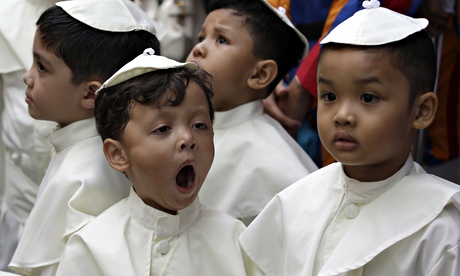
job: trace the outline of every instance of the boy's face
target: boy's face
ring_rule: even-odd
[[[251,37],[243,22],[244,17],[240,16],[231,15],[231,10],[227,9],[219,9],[208,14],[198,36],[198,41],[187,58],[187,61],[192,61],[197,63],[199,67],[210,73],[213,77],[213,87],[215,94],[213,100],[217,111],[225,111],[236,107],[244,103],[248,102],[249,93],[247,90],[247,81],[253,72],[253,68],[258,60],[254,57],[252,52],[253,42]]]
[[[171,213],[189,206],[195,199],[211,166],[214,156],[213,131],[212,122],[210,118],[208,103],[202,90],[195,82],[190,82],[187,88],[184,100],[177,106],[164,105],[159,108],[143,105],[136,103],[131,106],[130,119],[123,131],[121,145],[129,166],[126,172],[131,181],[137,193],[145,203],[157,209]]]
[[[391,65],[388,56],[371,51],[359,50],[355,48],[347,48],[338,50],[329,50],[324,53],[318,65],[318,130],[322,143],[335,159],[342,163],[348,176],[361,181],[375,181],[385,179],[397,172],[404,163],[408,156],[414,135],[413,122],[415,113],[409,106],[409,83],[405,76]]]
[[[75,116],[81,113],[80,109],[81,107],[80,103],[81,97],[85,92],[83,83],[79,85],[74,85],[71,80],[72,76],[72,72],[62,59],[58,58],[54,53],[47,50],[43,45],[40,38],[40,34],[36,31],[33,46],[33,63],[30,69],[24,76],[24,81],[27,85],[26,92],[26,101],[28,105],[29,114],[36,119],[54,121],[58,123],[63,127],[72,122],[76,121]]]

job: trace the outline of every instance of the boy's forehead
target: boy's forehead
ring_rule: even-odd
[[[236,10],[228,9],[218,9],[209,13],[206,17],[201,28],[202,31],[207,30],[214,30],[221,33],[225,33],[227,35],[235,35],[234,33],[239,30],[243,29],[249,32],[248,26],[246,23],[246,15],[236,13]]]
[[[364,9],[357,12],[351,17],[346,20],[333,29],[319,44],[333,43],[337,43],[353,45],[370,46],[382,45],[401,40],[409,36],[426,28],[428,24],[428,20],[421,18],[413,18],[379,6],[380,4],[377,0],[363,1]]]
[[[354,64],[349,60],[346,67],[349,68],[353,68],[359,64],[360,64],[381,70],[396,70],[402,74],[404,73],[396,65],[394,53],[387,47],[383,46],[371,47],[343,44],[333,44],[322,47],[320,57],[318,60],[318,67],[322,67],[324,58],[335,60],[348,57],[351,55],[362,57],[353,60]],[[331,63],[331,65],[335,68],[337,67],[337,63]],[[331,69],[334,75],[335,71]]]
[[[80,0],[76,1],[65,1],[57,2],[56,5],[62,8],[64,11],[77,20],[87,25],[100,30],[114,32],[127,32],[141,30],[147,31],[155,35],[156,35],[156,30],[154,21],[139,7],[131,1],[125,0]]]

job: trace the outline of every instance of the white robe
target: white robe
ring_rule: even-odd
[[[26,223],[23,235],[17,249],[9,266],[12,270],[28,275],[41,271],[41,275],[52,275],[61,257],[66,241],[70,235],[81,228],[106,209],[129,195],[130,183],[124,175],[110,167],[103,153],[102,141],[96,130],[94,118],[84,120],[78,121],[58,130],[51,135],[50,140],[55,150],[49,167],[41,185],[36,203]]]
[[[58,269],[57,275],[73,276],[88,275],[159,276],[193,275],[200,276],[214,275],[223,276],[229,275],[240,276],[245,275],[244,268],[244,258],[239,244],[238,237],[245,228],[241,222],[221,212],[202,206],[197,198],[193,204],[173,215],[155,209],[145,204],[131,188],[130,196],[113,206],[94,220],[84,228],[71,236],[63,254],[63,258]]]
[[[300,146],[283,128],[279,123],[263,111],[263,104],[261,100],[245,104],[226,112],[216,112],[214,127],[215,158],[211,168],[200,192],[200,199],[203,204],[216,208],[227,213],[236,218],[241,219],[247,224],[258,214],[273,196],[296,181],[317,169],[316,165]]]
[[[274,198],[241,236],[240,241],[243,248],[256,265],[267,275],[369,275],[373,276],[388,275],[396,276],[415,275],[460,275],[459,249],[460,237],[460,186],[427,173],[409,157],[403,168],[394,176],[381,182],[366,183],[347,178],[340,163],[334,163],[313,173],[289,187]],[[374,192],[367,185],[375,187]]]

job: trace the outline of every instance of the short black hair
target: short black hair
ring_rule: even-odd
[[[153,48],[157,55],[161,55],[160,43],[157,36],[147,31],[113,32],[99,30],[83,23],[75,19],[58,6],[53,6],[42,13],[37,22],[37,33],[40,37],[41,41],[46,49],[54,53],[57,57],[61,58],[70,69],[73,75],[72,82],[77,85],[91,78],[100,78],[105,81],[124,65],[139,55],[147,48]]]
[[[255,57],[265,59],[272,59],[277,63],[278,69],[278,74],[268,88],[269,93],[274,90],[276,86],[289,71],[291,69],[297,66],[303,55],[306,46],[294,30],[284,22],[260,0],[211,0],[207,8],[207,13],[220,9],[228,9],[233,10],[232,14],[238,16],[244,16],[244,23],[250,34],[253,40],[253,47],[252,52]]]
[[[95,104],[95,117],[97,130],[103,140],[110,138],[117,140],[121,140],[122,133],[127,124],[130,119],[130,109],[134,102],[144,105],[156,106],[156,107],[167,104],[173,106],[179,105],[184,99],[187,87],[190,82],[195,82],[204,92],[208,103],[211,121],[214,121],[214,107],[212,101],[213,93],[210,74],[202,69],[191,69],[182,67],[178,68],[159,70],[143,74],[111,87],[105,88],[100,90],[96,97]]]
[[[360,46],[335,43],[329,43],[322,45],[318,61],[319,63],[323,54],[328,51],[352,47],[368,51],[375,51],[380,52],[389,58],[392,66],[404,74],[408,81],[410,86],[409,103],[411,107],[417,96],[424,93],[434,91],[437,73],[437,54],[431,37],[426,30],[421,30],[401,40],[382,45],[374,46]]]

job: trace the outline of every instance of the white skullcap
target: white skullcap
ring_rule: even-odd
[[[124,32],[144,30],[156,35],[156,30],[153,21],[142,9],[132,2],[128,0],[74,0],[70,1],[65,1],[57,2],[56,5],[60,7],[72,17],[81,22],[94,28],[105,31],[118,32]]]
[[[145,52],[134,59],[125,65],[106,81],[103,84],[96,92],[96,94],[102,89],[117,85],[118,84],[135,77],[146,73],[158,70],[183,67],[192,69],[196,69],[198,68],[197,64],[193,62],[189,62],[181,63],[163,56],[154,55],[154,50],[151,48],[149,48],[143,51]]]
[[[428,20],[423,18],[413,18],[379,6],[380,3],[376,0],[364,1],[363,6],[365,9],[359,11],[333,29],[319,44],[324,44],[332,42],[346,44],[368,46],[385,44],[401,40],[412,34],[422,30],[426,28],[428,24]]]
[[[277,8],[273,7],[267,0],[261,0],[264,4],[272,10],[278,17],[282,19],[282,21],[295,31],[301,40],[305,45],[305,49],[302,58],[306,56],[308,52],[309,48],[309,45],[307,40],[305,36],[297,29],[286,15],[286,11],[284,7],[280,6]]]

